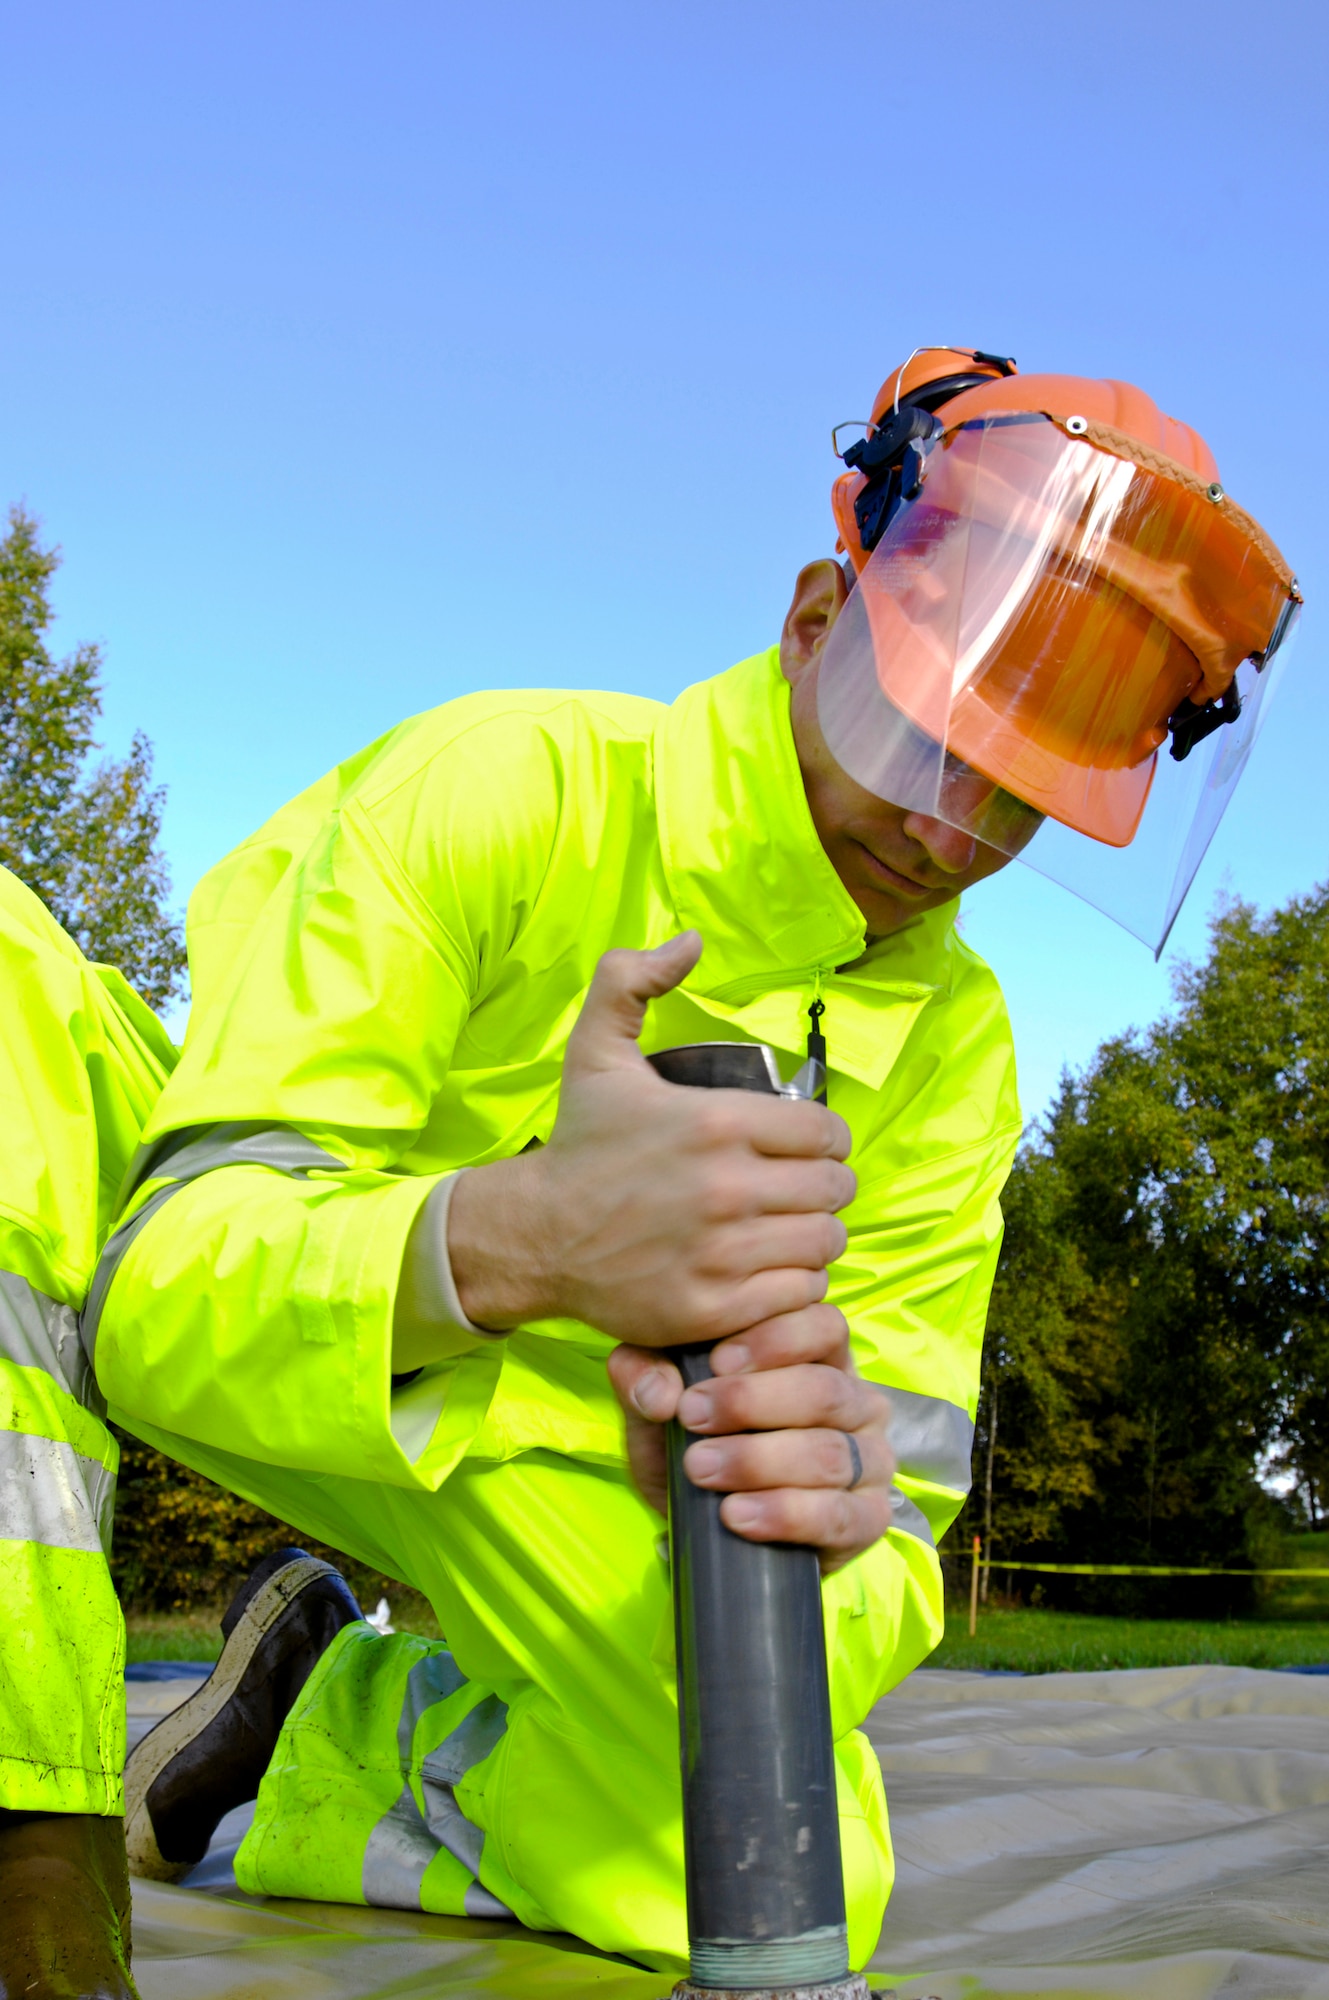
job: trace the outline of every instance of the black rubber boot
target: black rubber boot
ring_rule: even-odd
[[[263,1560],[237,1594],[220,1623],[225,1643],[214,1671],[194,1695],[143,1738],[128,1759],[125,1773],[127,1845],[130,1873],[156,1880],[177,1881],[202,1859],[218,1823],[230,1810],[255,1798],[285,1720],[317,1661],[340,1630],[363,1615],[348,1585],[330,1565],[294,1548],[282,1548]]]
[[[81,1814],[45,1814],[0,1810],[0,2000],[139,2000],[130,1972],[130,1892],[123,1819]]]

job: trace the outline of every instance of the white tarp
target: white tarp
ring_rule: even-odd
[[[897,1885],[875,1964],[890,1972],[934,1967],[968,1974],[977,1984],[944,1983],[940,1993],[1144,1994],[1285,2000],[1329,1994],[1329,1678],[1218,1667],[1002,1678],[920,1671],[874,1712],[868,1727],[885,1769],[898,1855]]]
[[[1329,1678],[1211,1667],[1004,1678],[922,1670],[876,1708],[868,1726],[885,1768],[900,1872],[870,1982],[907,2000],[1035,1996],[1048,2000],[1329,2000]],[[658,2000],[669,1982],[511,1926],[310,1904],[254,1903],[236,1895],[223,1839],[199,1874],[209,1888],[135,1884],[136,1972],[144,2000],[424,2000],[483,1995],[502,2000],[592,1992],[600,2000]],[[198,1683],[130,1684],[131,1740]]]

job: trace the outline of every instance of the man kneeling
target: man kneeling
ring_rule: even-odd
[[[943,1608],[936,1543],[963,1504],[1002,1186],[1020,1130],[1009,1028],[995,978],[955,932],[959,895],[1020,854],[1082,886],[1155,944],[1172,921],[1231,780],[1207,782],[1220,749],[1237,771],[1299,594],[1273,544],[1224,494],[1205,444],[1128,385],[1016,374],[1010,362],[962,350],[922,350],[888,380],[833,492],[843,551],[801,572],[779,644],[663,706],[611,693],[476,694],[405,723],[297,798],[205,880],[189,913],[194,1010],[187,1050],[152,1119],[130,1206],[101,1263],[97,1372],[117,1416],[163,1450],[429,1596],[447,1645],[374,1635],[326,1573],[285,1555],[240,1604],[227,1675],[130,1767],[131,1839],[140,1868],[170,1873],[196,1857],[222,1800],[259,1792],[236,1874],[250,1891],[515,1915],[663,1969],[686,1959],[670,1580],[660,1550],[663,1424],[676,1413],[693,1433],[687,1475],[717,1492],[734,1535],[815,1546],[821,1562],[852,1965],[873,1949],[894,1874],[880,1769],[858,1724],[938,1642]],[[642,1052],[699,1040],[758,1041],[799,1062],[810,1031],[828,1047],[830,1106],[668,1085]],[[686,1390],[662,1349],[714,1341],[714,1380]],[[230,1729],[270,1664],[268,1693]]]

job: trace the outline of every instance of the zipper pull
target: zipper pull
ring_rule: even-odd
[[[825,1004],[818,995],[812,1002],[808,1010],[808,1016],[811,1024],[807,1037],[807,1057],[820,1063],[825,1077],[827,1069],[827,1046],[820,1024],[825,1011]],[[823,1081],[822,1089],[817,1093],[815,1101],[826,1105],[828,1098],[827,1081]]]

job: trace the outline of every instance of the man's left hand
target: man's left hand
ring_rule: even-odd
[[[857,1376],[850,1354],[846,1321],[837,1308],[821,1303],[765,1321],[718,1343],[711,1352],[712,1379],[685,1390],[678,1369],[660,1352],[621,1345],[609,1356],[608,1373],[626,1418],[629,1462],[637,1488],[660,1514],[668,1512],[664,1425],[675,1416],[696,1438],[684,1453],[684,1468],[695,1485],[723,1493],[721,1520],[744,1539],[813,1545],[827,1574],[873,1545],[889,1527],[894,1460],[886,1437],[891,1411],[886,1395]]]

